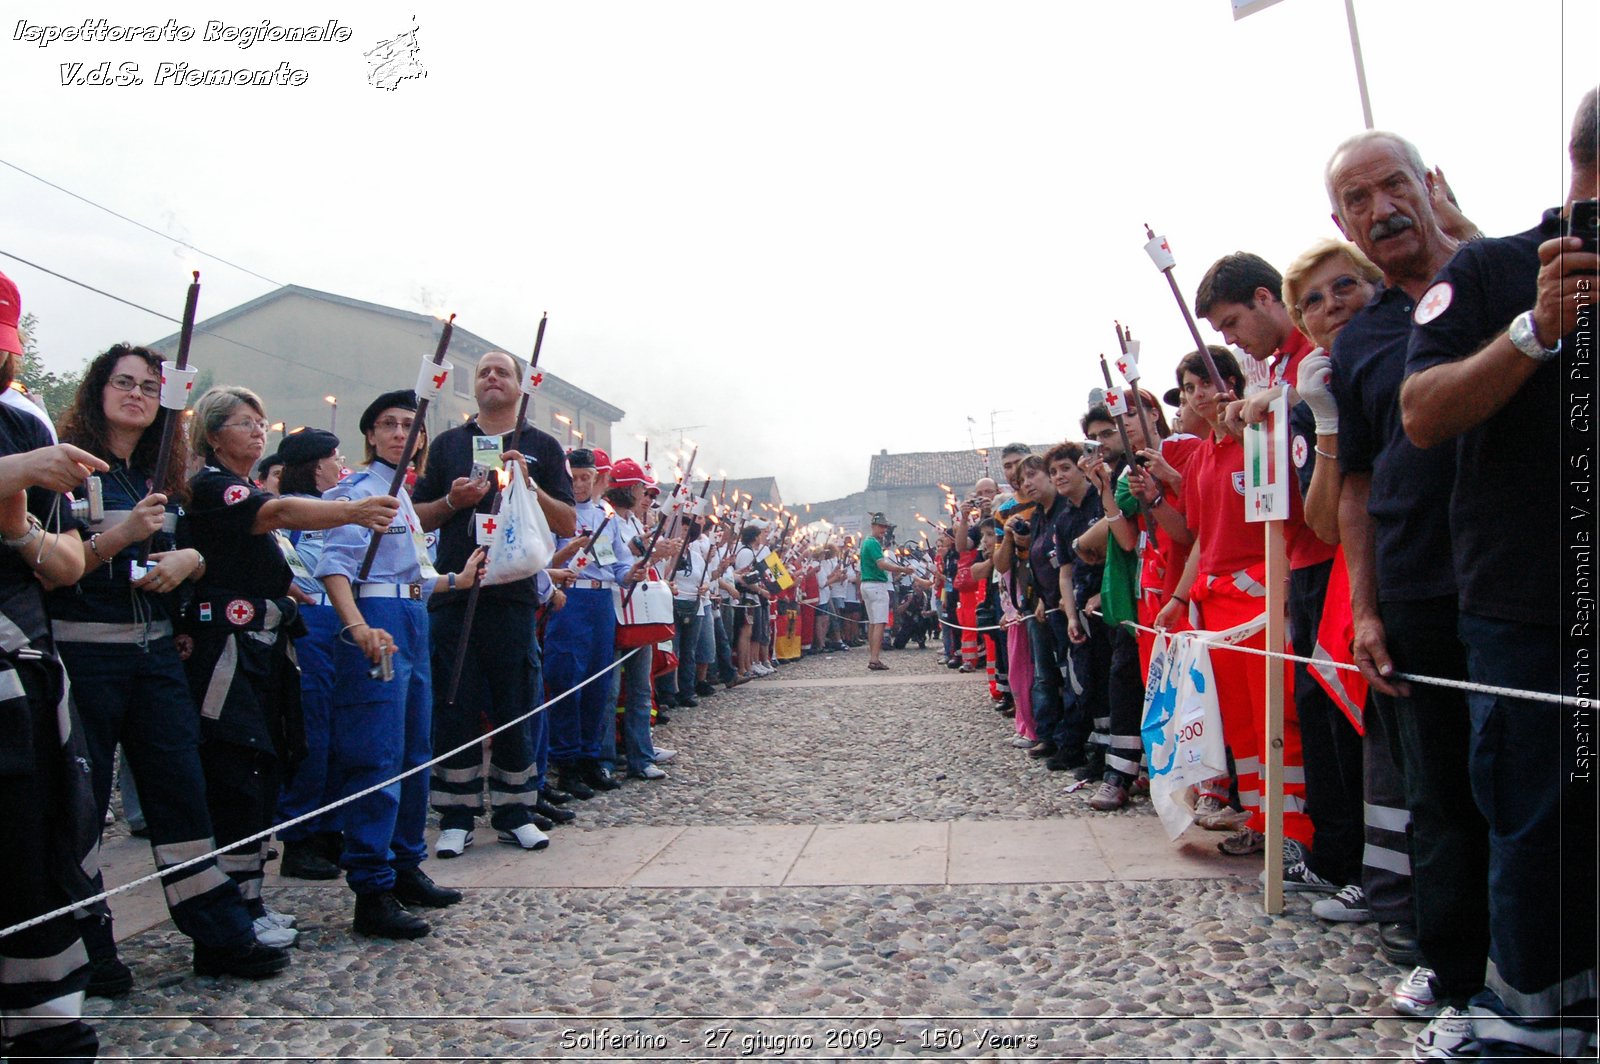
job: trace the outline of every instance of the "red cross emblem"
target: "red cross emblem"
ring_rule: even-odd
[[[535,388],[541,385],[543,380],[543,376],[542,372],[535,372],[530,378],[530,385]]]
[[[584,554],[580,554],[577,558],[575,564],[575,568],[580,571],[586,568],[589,563],[588,555]]]
[[[235,484],[227,487],[222,495],[225,505],[234,505],[245,500],[250,494],[249,488],[243,485]]]
[[[493,517],[490,517],[483,522],[483,529],[485,533],[492,536],[498,526]]]
[[[438,374],[430,378],[435,389],[442,389],[443,386],[448,376],[448,370],[441,370]]]
[[[225,609],[225,616],[231,624],[241,627],[249,624],[255,618],[255,607],[249,602],[242,599],[235,599],[230,602]]]
[[[1437,318],[1450,307],[1453,297],[1453,289],[1450,283],[1441,281],[1433,286],[1425,293],[1414,311],[1413,317],[1416,324],[1425,324]]]

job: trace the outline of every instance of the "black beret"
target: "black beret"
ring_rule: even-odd
[[[295,465],[320,460],[336,453],[341,445],[338,437],[330,431],[313,428],[307,428],[287,436],[281,445],[277,455],[285,465]]]
[[[384,410],[397,408],[414,411],[418,409],[418,400],[414,390],[407,389],[388,392],[379,396],[365,409],[359,421],[360,430],[364,435],[372,430],[378,417]]]
[[[258,475],[264,475],[266,471],[274,466],[283,465],[285,461],[277,451],[264,456],[259,462],[257,466],[257,471]]]

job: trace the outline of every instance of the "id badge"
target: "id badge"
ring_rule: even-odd
[[[600,540],[593,544],[593,555],[596,562],[606,566],[614,565],[617,561],[613,546],[613,541],[608,528]]]
[[[281,553],[296,577],[311,579],[312,575],[294,546],[281,531],[274,531],[273,534]]]
[[[472,457],[473,461],[473,472],[475,476],[479,471],[494,472],[502,469],[502,438],[498,436],[489,436],[475,435],[473,439]]]

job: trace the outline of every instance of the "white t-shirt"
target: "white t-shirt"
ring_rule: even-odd
[[[43,423],[53,443],[59,442],[55,428],[49,416],[44,409],[14,387],[8,387],[0,396],[0,402],[15,409],[31,414]]]

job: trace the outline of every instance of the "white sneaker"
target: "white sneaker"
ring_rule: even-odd
[[[275,927],[292,929],[296,927],[297,918],[291,915],[275,911],[268,908],[262,917],[257,918],[257,923],[265,922]]]
[[[1036,746],[1038,741],[1019,735],[1010,740],[1010,745],[1016,748],[1026,750],[1031,749]]]
[[[1414,968],[1396,987],[1391,996],[1390,1005],[1396,1012],[1419,1018],[1429,1018],[1439,1014],[1440,1010],[1436,1002],[1430,980],[1434,973],[1432,969],[1420,966]]]
[[[446,829],[441,831],[436,842],[436,856],[441,859],[448,859],[460,857],[466,848],[473,844],[475,834],[469,829]]]
[[[1370,922],[1372,917],[1368,901],[1360,884],[1349,884],[1338,891],[1333,897],[1320,899],[1312,904],[1311,911],[1317,918],[1333,922]]]
[[[549,837],[539,829],[530,823],[521,826],[511,831],[500,831],[497,836],[500,842],[519,846],[525,850],[541,850],[549,846]]]
[[[263,917],[253,921],[253,929],[256,940],[262,945],[277,948],[290,948],[297,942],[298,932],[290,928],[284,928],[273,925],[268,918]]]
[[[654,752],[654,762],[657,764],[665,764],[674,760],[678,751],[660,747],[655,747]]]
[[[629,773],[632,778],[641,778],[647,780],[661,780],[669,777],[666,772],[653,763],[646,763],[641,773]]]
[[[1444,1006],[1418,1036],[1413,1044],[1412,1060],[1457,1059],[1477,1058],[1479,1047],[1470,1016],[1452,1006]]]

